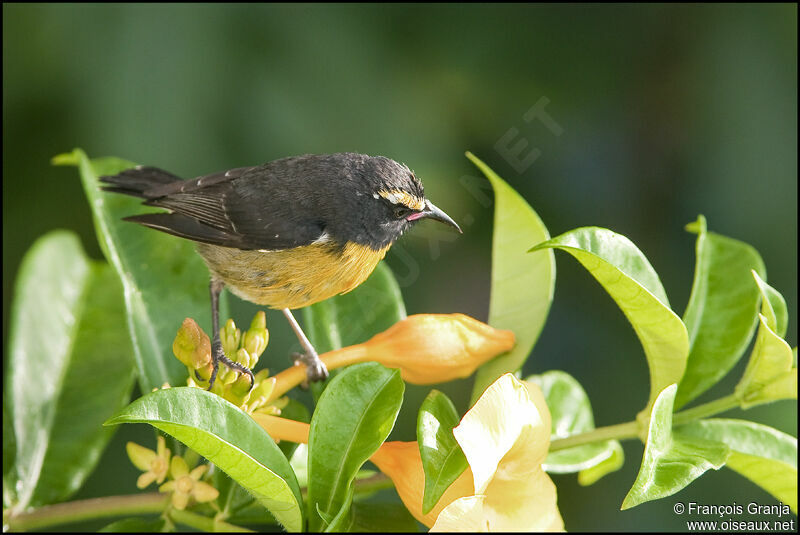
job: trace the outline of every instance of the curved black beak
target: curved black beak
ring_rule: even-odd
[[[463,233],[458,224],[443,211],[428,200],[425,200],[425,208],[418,217],[423,218],[428,218],[433,219],[454,227],[459,233]]]

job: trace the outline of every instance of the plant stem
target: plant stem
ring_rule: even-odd
[[[637,422],[633,421],[620,424],[597,428],[587,432],[552,441],[550,447],[550,451],[555,451],[594,442],[615,439],[622,440],[638,437],[638,426]]]
[[[156,492],[152,493],[123,496],[114,496],[82,500],[45,506],[33,510],[12,515],[5,519],[6,529],[18,531],[36,529],[90,519],[133,514],[146,514],[159,513],[163,511],[169,498],[163,494]]]
[[[734,393],[730,395],[677,413],[673,414],[673,427],[723,412],[739,406],[739,402]]]
[[[201,531],[210,532],[253,532],[251,530],[222,521],[215,521],[214,519],[188,511],[175,509],[173,507],[168,514],[174,522],[183,524],[190,527]]]
[[[590,431],[551,441],[550,452],[595,442],[614,439],[623,440],[637,438],[639,434],[639,423],[634,421],[598,428]],[[681,425],[726,411],[739,406],[739,402],[734,393],[722,398],[673,414],[673,427]]]

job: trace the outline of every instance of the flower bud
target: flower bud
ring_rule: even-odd
[[[177,333],[173,343],[173,353],[182,363],[191,369],[196,369],[201,368],[207,365],[211,362],[211,346],[209,338],[192,318],[186,318]]]
[[[400,369],[403,380],[416,384],[432,384],[467,377],[473,373],[477,367],[494,357],[511,349],[515,343],[513,331],[497,329],[463,314],[419,314],[410,316],[375,336],[363,344],[367,351],[366,360],[374,360],[388,367]]]
[[[225,387],[223,395],[223,398],[240,407],[250,399],[250,379],[248,375],[242,374],[234,381]]]
[[[267,329],[251,329],[244,334],[243,348],[244,347],[250,355],[251,368],[257,364],[259,358],[266,348],[268,343],[269,335]]]
[[[234,319],[229,319],[226,323],[220,330],[220,339],[223,350],[229,358],[237,352],[241,338],[241,331],[237,329],[233,320]]]
[[[262,310],[256,313],[250,325],[249,330],[266,330],[266,319],[265,312]]]

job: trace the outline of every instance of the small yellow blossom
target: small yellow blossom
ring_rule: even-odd
[[[157,452],[132,442],[128,442],[126,446],[127,453],[132,463],[139,469],[145,472],[139,476],[137,482],[137,487],[142,490],[153,482],[162,483],[168,473],[171,453],[166,447],[165,439],[161,436],[158,436],[157,443]]]
[[[211,501],[218,497],[219,491],[211,485],[199,480],[208,468],[208,465],[201,465],[190,471],[186,462],[181,456],[174,456],[170,466],[170,473],[173,479],[159,487],[159,492],[172,492],[172,505],[177,509],[184,510],[192,497],[199,504]]]

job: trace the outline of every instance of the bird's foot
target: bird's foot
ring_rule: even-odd
[[[292,358],[295,365],[304,365],[307,367],[306,374],[306,379],[301,385],[304,389],[308,388],[309,382],[323,381],[329,376],[328,371],[325,365],[316,353],[317,352],[307,352],[303,353],[293,353]]]
[[[209,386],[207,390],[210,391],[212,388],[216,378],[220,361],[229,368],[249,376],[250,382],[249,392],[254,386],[254,373],[247,367],[230,359],[225,355],[220,342],[218,338],[215,338],[212,344],[212,360],[213,366],[212,373],[209,380]]]

